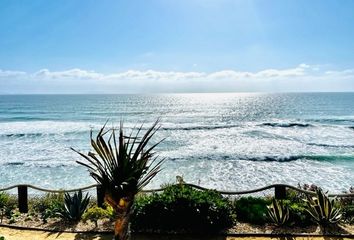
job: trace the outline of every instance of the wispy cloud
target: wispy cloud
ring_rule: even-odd
[[[0,78],[6,78],[13,77],[17,77],[26,75],[26,72],[19,71],[3,70],[0,69]]]
[[[302,76],[306,75],[306,71],[310,66],[305,64],[301,64],[295,68],[283,69],[268,69],[257,72],[253,72],[229,70],[223,70],[210,73],[200,72],[187,72],[165,71],[145,70],[147,71],[131,70],[110,74],[104,74],[93,71],[82,70],[77,68],[63,71],[51,71],[47,69],[42,69],[32,74],[28,74],[28,78],[53,79],[71,78],[74,79],[86,79],[109,80],[150,80],[148,79],[171,81],[182,79],[197,79],[201,78],[206,79],[235,79],[233,80],[252,78],[278,78]],[[24,74],[24,72],[13,72],[15,76],[16,73]]]
[[[32,75],[28,77],[35,78],[45,78],[49,79],[51,78],[58,79],[65,78],[69,78],[78,79],[76,78],[83,79],[98,79],[102,77],[104,75],[92,71],[80,70],[82,69],[74,68],[76,69],[72,69],[64,71],[57,71],[51,72],[50,70],[46,69],[42,69]]]
[[[109,74],[100,73],[95,71],[79,69],[77,68],[61,71],[51,71],[47,69],[42,69],[36,72],[32,73],[20,71],[10,71],[0,70],[0,85],[5,93],[9,90],[21,92],[21,85],[26,91],[57,92],[117,92],[121,93],[128,92],[192,92],[235,91],[332,91],[354,91],[354,69],[336,70],[322,69],[317,65],[310,65],[302,63],[295,67],[284,69],[266,69],[254,72],[230,70],[223,70],[209,73],[205,72],[189,72],[145,70],[131,70]],[[10,82],[17,83],[11,86]],[[18,88],[14,90],[14,85]],[[5,81],[10,79],[14,81]]]

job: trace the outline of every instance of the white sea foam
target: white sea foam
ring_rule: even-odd
[[[19,134],[60,134],[76,132],[85,131],[89,130],[91,128],[98,128],[99,125],[85,122],[61,121],[23,121],[21,122],[0,122],[0,134],[9,136]]]
[[[164,169],[148,188],[157,187],[161,184],[174,181],[176,175],[183,175],[186,181],[207,187],[228,190],[250,189],[273,183],[313,183],[318,184],[331,191],[341,191],[354,184],[354,131],[349,127],[354,127],[352,110],[332,101],[317,109],[317,100],[308,106],[300,103],[304,96],[282,95],[249,95],[241,96],[233,95],[223,96],[210,94],[203,97],[187,95],[161,96],[154,97],[138,96],[87,97],[90,101],[86,102],[85,97],[72,97],[67,105],[63,105],[60,98],[45,98],[49,103],[36,105],[40,101],[27,104],[34,109],[30,111],[18,103],[13,103],[14,99],[2,106],[14,105],[15,112],[0,112],[1,119],[0,126],[0,186],[22,183],[29,183],[50,188],[71,188],[93,183],[87,171],[75,162],[81,158],[70,147],[86,152],[90,149],[89,140],[89,133],[92,128],[96,132],[108,118],[118,113],[124,115],[112,117],[107,126],[119,126],[119,119],[125,120],[124,126],[129,130],[145,121],[144,130],[160,116],[162,126],[152,141],[167,138],[157,149],[161,157],[166,157]],[[320,114],[327,105],[332,106],[326,115]],[[352,106],[352,101],[348,101],[345,106]],[[54,119],[41,121],[32,119]],[[338,116],[339,107],[342,115]],[[105,101],[99,102],[102,97]],[[25,119],[19,121],[13,119]]]

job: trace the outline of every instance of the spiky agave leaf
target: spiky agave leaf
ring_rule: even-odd
[[[91,135],[91,145],[94,151],[84,154],[74,149],[73,150],[82,156],[87,161],[76,161],[80,164],[86,167],[96,182],[103,186],[106,192],[118,199],[124,196],[129,195],[133,196],[152,180],[161,169],[162,160],[156,162],[157,158],[153,152],[155,148],[162,140],[148,147],[148,144],[159,128],[158,120],[140,137],[143,128],[143,124],[138,128],[134,128],[128,136],[124,134],[123,122],[121,122],[119,130],[118,137],[114,128],[106,129],[106,123],[99,131],[95,138]]]
[[[277,200],[273,198],[272,203],[270,206],[267,206],[268,210],[268,214],[271,219],[277,226],[281,226],[285,224],[288,221],[289,217],[289,210],[284,204],[281,200]]]
[[[70,220],[79,221],[81,217],[89,204],[90,198],[88,192],[83,198],[82,192],[80,189],[77,194],[77,192],[76,191],[72,197],[69,193],[65,193],[64,200],[64,210],[62,214],[61,215],[65,218]]]
[[[334,199],[330,200],[326,194],[320,189],[316,189],[316,196],[314,197],[307,196],[307,199],[304,199],[305,202],[307,207],[306,210],[313,218],[318,224],[322,226],[326,226],[330,224],[334,224],[340,221],[342,217],[341,211],[340,209],[335,207],[334,203]]]

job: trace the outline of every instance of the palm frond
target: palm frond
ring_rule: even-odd
[[[161,140],[151,145],[149,144],[156,133],[159,129],[159,119],[142,135],[143,125],[133,129],[129,135],[124,134],[123,124],[121,121],[118,133],[113,127],[109,129],[106,128],[107,121],[94,138],[92,133],[90,133],[91,145],[94,151],[84,154],[72,148],[76,152],[86,161],[76,161],[81,165],[87,168],[90,174],[110,195],[120,197],[129,194],[134,195],[150,182],[161,170],[161,166],[165,160],[155,161],[159,158],[155,154],[154,150],[164,139]]]

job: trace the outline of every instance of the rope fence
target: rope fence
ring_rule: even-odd
[[[96,189],[97,199],[97,205],[102,208],[104,201],[104,191],[101,185],[95,184],[79,188],[64,190],[55,190],[38,187],[33,185],[25,184],[20,184],[2,188],[1,187],[0,192],[6,191],[17,188],[18,192],[18,208],[21,213],[28,213],[28,188],[44,192],[51,193],[67,193],[93,189]],[[255,189],[250,190],[236,191],[225,191],[215,190],[219,193],[225,195],[241,195],[253,193],[260,192],[274,188],[274,197],[277,199],[285,199],[287,194],[286,189],[291,189],[303,193],[311,195],[317,194],[314,192],[305,190],[300,188],[285,184],[273,184],[267,186]],[[340,194],[329,194],[328,197],[354,197],[354,193],[342,193]],[[181,183],[183,185],[189,186],[199,190],[212,190],[207,188],[193,184]],[[166,187],[162,188],[142,190],[143,193],[149,193],[160,192],[166,189]]]

